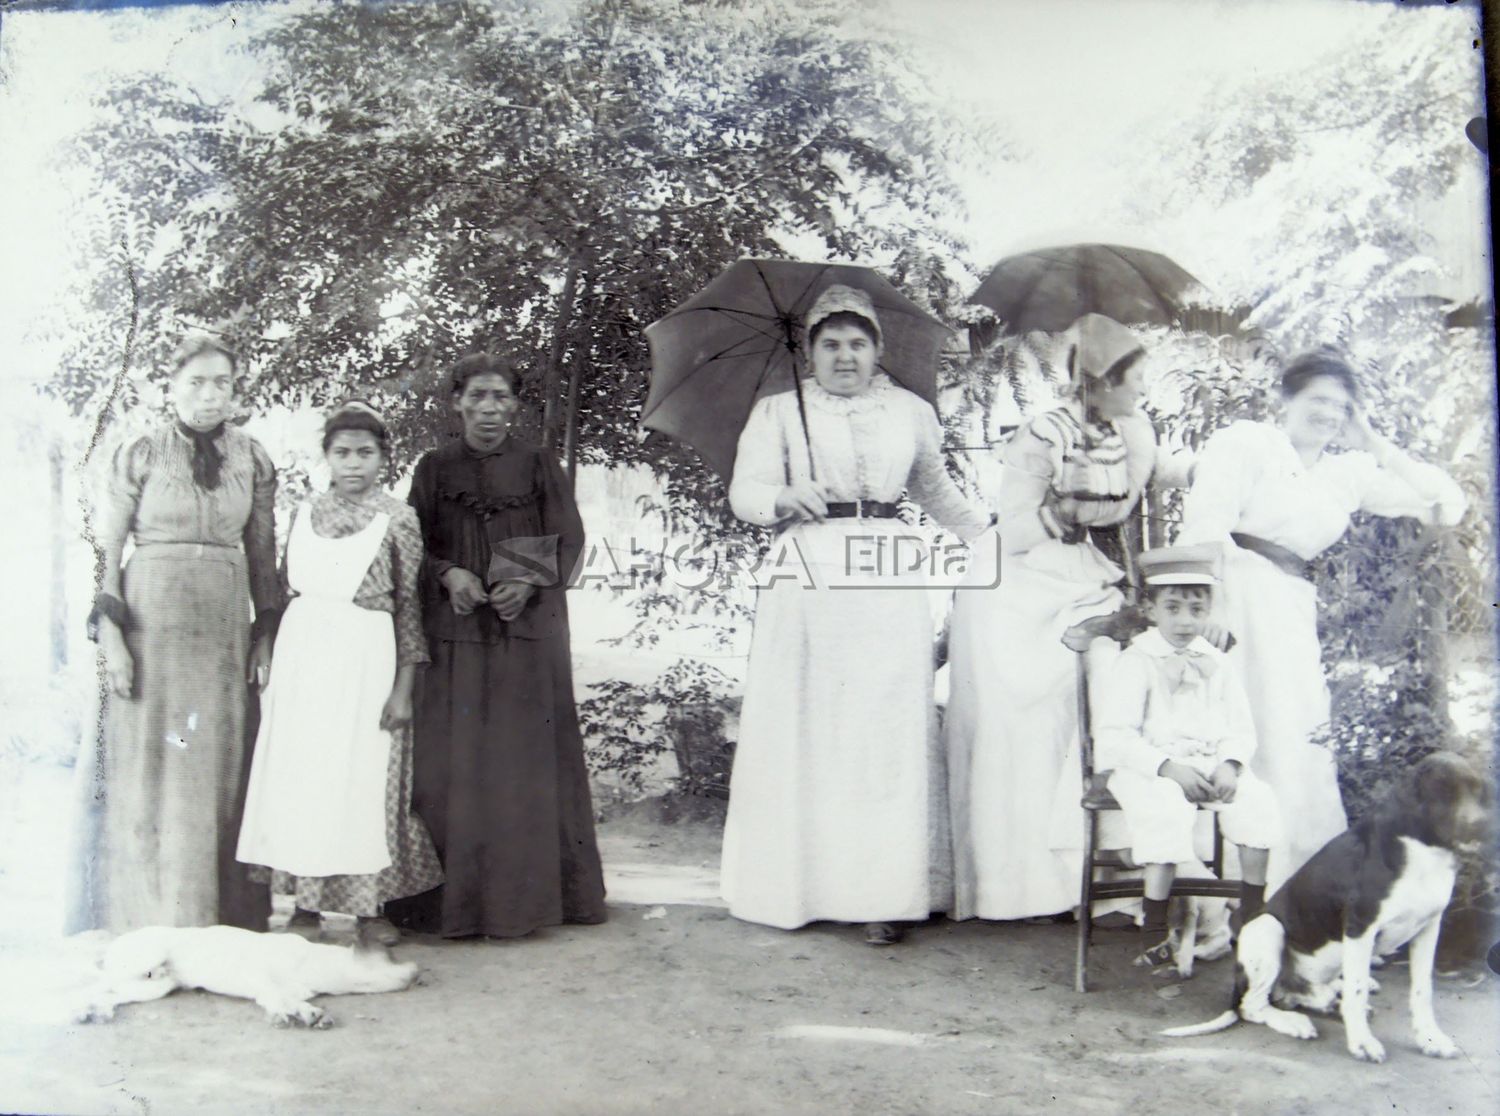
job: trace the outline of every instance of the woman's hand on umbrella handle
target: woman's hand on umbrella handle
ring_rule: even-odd
[[[778,495],[775,505],[775,511],[779,519],[792,518],[800,520],[822,521],[827,516],[826,489],[818,482],[805,481],[785,486]]]
[[[122,636],[112,623],[100,625],[100,639],[104,650],[106,674],[110,691],[117,697],[128,698],[132,697],[134,674],[133,658]]]
[[[442,581],[449,594],[450,606],[457,615],[469,615],[477,608],[489,603],[489,597],[478,577],[468,570],[455,566],[446,571],[442,577]]]

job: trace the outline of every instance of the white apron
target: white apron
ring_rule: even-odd
[[[341,538],[323,538],[313,530],[311,504],[302,507],[287,546],[288,581],[296,595],[287,608],[277,636],[270,679],[262,699],[262,711],[237,854],[238,860],[308,877],[374,874],[390,865],[385,804],[392,736],[378,725],[397,670],[392,615],[356,606],[352,601],[385,536],[390,516],[381,512],[359,533]]]

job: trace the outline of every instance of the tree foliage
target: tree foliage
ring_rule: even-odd
[[[79,148],[95,171],[97,194],[87,251],[118,266],[95,273],[89,326],[58,389],[80,408],[94,398],[132,310],[140,314],[141,361],[153,376],[184,322],[219,327],[250,360],[244,400],[251,410],[282,402],[324,403],[352,391],[376,396],[391,412],[398,454],[409,459],[447,425],[441,373],[456,355],[480,346],[507,355],[522,372],[535,432],[571,461],[644,462],[711,489],[686,456],[643,441],[635,429],[649,365],[642,329],[742,254],[780,254],[780,237],[816,237],[831,258],[884,258],[894,279],[919,278],[917,297],[949,294],[933,214],[956,203],[942,175],[925,153],[917,111],[887,98],[891,52],[847,32],[848,3],[589,0],[560,16],[486,3],[331,4],[270,20],[249,42],[260,75],[253,102],[211,106],[163,77],[125,84],[104,94],[105,117]],[[118,265],[128,259],[142,282],[137,305],[122,297]]]

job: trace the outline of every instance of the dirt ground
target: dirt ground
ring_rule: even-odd
[[[1404,966],[1386,968],[1373,1024],[1390,1051],[1383,1066],[1358,1065],[1344,1051],[1341,1024],[1325,1020],[1319,1041],[1301,1044],[1250,1026],[1190,1041],[1160,1038],[1161,1027],[1210,1018],[1226,1003],[1228,962],[1208,964],[1187,984],[1154,980],[1128,966],[1134,933],[1100,932],[1092,964],[1096,991],[1072,992],[1073,927],[935,921],[890,950],[866,947],[852,928],[821,925],[788,934],[732,920],[714,897],[718,828],[702,820],[663,821],[658,811],[634,811],[600,829],[613,898],[607,925],[556,929],[510,943],[409,940],[397,952],[422,966],[425,983],[402,994],[323,1000],[338,1024],[328,1031],[275,1030],[253,1004],[196,992],[122,1008],[112,1024],[75,1025],[64,1018],[101,944],[90,937],[59,943],[8,917],[0,974],[0,1111],[84,1113],[779,1113],[1116,1113],[1163,1107],[1233,1113],[1491,1114],[1500,1106],[1500,982],[1476,968],[1439,980],[1437,1013],[1465,1053],[1444,1063],[1418,1055],[1406,1031]],[[11,916],[46,897],[16,892],[5,874]]]

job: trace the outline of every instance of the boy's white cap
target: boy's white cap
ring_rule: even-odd
[[[1219,554],[1217,548],[1208,544],[1166,547],[1144,551],[1139,557],[1139,567],[1144,584],[1154,586],[1179,585],[1215,585],[1218,580],[1215,571]]]

